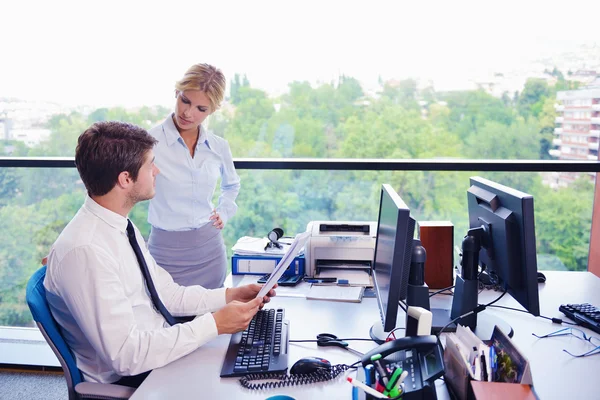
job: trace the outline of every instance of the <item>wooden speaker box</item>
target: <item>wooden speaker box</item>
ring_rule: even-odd
[[[426,250],[425,277],[425,281],[430,288],[435,289],[442,289],[453,285],[453,273],[454,263],[453,258],[454,254],[453,243],[454,225],[449,221],[419,221],[420,238],[422,245]]]

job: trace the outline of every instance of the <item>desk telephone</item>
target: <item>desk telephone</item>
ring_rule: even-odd
[[[406,337],[385,343],[365,354],[361,360],[363,368],[372,363],[372,356],[380,354],[388,368],[400,367],[410,373],[404,381],[404,392],[401,400],[437,400],[436,390],[434,381],[444,375],[443,350],[435,335],[423,336]],[[358,379],[364,380],[359,375]],[[364,369],[358,369],[363,373]]]

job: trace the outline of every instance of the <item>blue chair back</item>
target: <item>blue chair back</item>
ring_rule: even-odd
[[[43,266],[32,275],[28,282],[26,290],[26,300],[35,321],[59,360],[64,371],[69,390],[70,398],[73,393],[73,388],[79,383],[83,381],[81,373],[76,364],[75,360],[71,351],[64,339],[59,327],[52,315],[47,302],[45,288],[43,284],[46,274],[46,266]]]

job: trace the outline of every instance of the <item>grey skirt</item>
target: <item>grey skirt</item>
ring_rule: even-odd
[[[149,251],[159,265],[169,272],[175,282],[184,286],[199,285],[211,289],[222,287],[226,276],[227,266],[226,250],[222,235],[221,230],[213,227],[211,222],[197,229],[186,231],[167,231],[152,227],[148,242]]]

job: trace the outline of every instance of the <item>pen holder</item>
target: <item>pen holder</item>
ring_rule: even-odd
[[[367,384],[373,388],[375,388],[375,373],[372,365],[369,365],[370,369],[368,368],[358,368],[357,370],[356,379]],[[369,394],[362,390],[356,390],[356,396],[353,395],[353,400],[376,400],[375,397]]]
[[[446,350],[443,355],[445,367],[445,373],[444,377],[446,385],[454,398],[461,400],[471,400],[484,399],[487,397],[481,397],[482,394],[489,393],[497,393],[500,382],[485,382],[473,380],[466,366],[463,361],[456,357],[456,353]],[[514,383],[503,383],[502,398],[519,399],[523,397],[511,397],[512,390],[506,391],[513,388],[516,392],[522,392],[522,385],[532,385],[532,378],[528,361],[523,366],[524,370],[520,382]],[[479,397],[474,393],[472,382],[477,384]],[[514,346],[513,349],[518,355],[524,359],[522,355]],[[491,345],[490,341],[485,343]]]

